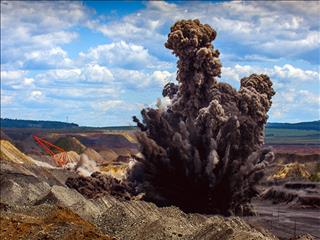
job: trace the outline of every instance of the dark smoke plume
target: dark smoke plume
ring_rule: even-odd
[[[216,213],[227,215],[233,214],[242,215],[252,214],[250,200],[257,193],[255,186],[262,177],[265,166],[275,158],[271,149],[261,149],[264,142],[264,126],[268,117],[267,113],[271,106],[271,97],[275,94],[269,76],[253,74],[242,79],[239,92],[227,83],[219,83],[216,79],[221,73],[221,64],[219,58],[219,51],[213,47],[211,43],[216,37],[216,32],[207,24],[203,25],[197,20],[181,20],[172,26],[165,46],[170,49],[179,58],[177,76],[178,85],[171,83],[166,85],[163,90],[163,96],[170,99],[171,103],[166,108],[160,107],[156,109],[148,108],[142,110],[143,122],[135,117],[133,119],[141,130],[137,135],[143,156],[130,171],[126,180],[121,182],[104,175],[95,174],[87,178],[83,177],[68,179],[67,185],[77,190],[88,197],[96,197],[102,194],[110,193],[121,199],[128,199],[135,195],[144,195],[144,200],[151,201],[160,206],[175,205],[187,212]]]
[[[179,59],[177,63],[177,77],[178,85],[171,83],[164,87],[163,96],[171,99],[171,104],[165,109],[161,108],[157,109],[148,108],[142,110],[142,123],[134,116],[134,120],[142,131],[137,135],[144,157],[129,174],[128,181],[135,182],[137,190],[145,193],[145,199],[154,202],[160,206],[175,205],[188,212],[220,213],[225,215],[234,214],[251,214],[250,199],[256,194],[255,185],[263,176],[262,170],[275,157],[270,149],[260,149],[264,143],[264,126],[268,117],[267,113],[271,106],[271,98],[275,93],[272,87],[272,83],[268,76],[253,74],[242,79],[239,92],[227,83],[217,82],[216,77],[220,77],[221,71],[221,64],[219,58],[219,51],[210,43],[216,38],[216,32],[207,24],[202,24],[197,20],[183,20],[177,22],[172,26],[165,47],[172,50]]]

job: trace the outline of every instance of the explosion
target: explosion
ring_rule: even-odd
[[[264,167],[275,158],[271,149],[261,149],[264,142],[264,126],[268,117],[267,113],[271,106],[271,98],[275,93],[272,87],[272,83],[268,76],[254,74],[241,79],[241,84],[239,92],[227,83],[217,82],[216,77],[220,77],[221,71],[221,64],[219,58],[219,52],[211,43],[215,38],[217,34],[208,24],[200,24],[199,20],[182,20],[175,23],[171,28],[165,47],[172,50],[179,59],[177,63],[177,77],[178,85],[170,83],[164,87],[163,96],[171,99],[171,104],[164,108],[153,109],[149,108],[142,110],[142,123],[134,116],[134,120],[142,131],[137,134],[143,156],[129,174],[128,180],[136,184],[136,188],[145,193],[144,199],[155,203],[160,206],[175,205],[187,212],[218,213],[225,215],[235,214],[244,215],[251,213],[250,199],[257,193],[255,186],[262,177]]]
[[[275,93],[272,87],[272,83],[268,76],[253,74],[242,79],[239,92],[228,84],[219,82],[215,79],[221,75],[221,64],[219,58],[219,51],[210,43],[216,38],[216,32],[207,24],[202,24],[197,20],[182,20],[177,22],[172,26],[165,46],[172,51],[179,59],[177,63],[177,77],[178,85],[170,83],[163,88],[163,97],[166,98],[165,104],[158,102],[158,109],[148,108],[142,110],[143,122],[139,121],[137,117],[133,117],[141,131],[136,134],[144,158],[136,158],[137,162],[128,173],[128,178],[121,182],[115,181],[104,175],[94,174],[87,178],[76,178],[68,179],[67,185],[76,189],[88,197],[95,197],[108,192],[125,200],[130,196],[142,195],[144,200],[153,202],[160,206],[176,205],[186,212],[213,213],[227,215],[247,215],[253,213],[250,201],[257,193],[255,186],[263,176],[263,169],[275,158],[271,149],[261,149],[264,142],[264,126],[268,117],[267,113],[271,106],[271,98]]]

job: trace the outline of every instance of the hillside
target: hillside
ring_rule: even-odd
[[[23,153],[7,140],[0,140],[0,160],[3,160],[12,161],[16,163],[33,163],[33,159]]]

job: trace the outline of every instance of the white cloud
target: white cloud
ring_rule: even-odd
[[[72,61],[68,56],[68,55],[64,50],[59,47],[49,49],[45,50],[37,50],[25,53],[24,55],[23,66],[25,68],[35,69],[40,68],[48,68],[67,67],[71,67],[72,65]]]
[[[32,85],[32,84],[34,81],[34,79],[32,78],[24,78],[24,85]]]
[[[68,43],[78,37],[77,33],[71,30],[72,27],[85,23],[89,17],[89,10],[84,5],[79,2],[69,1],[56,3],[49,1],[1,1],[1,58],[2,64],[6,64],[9,68],[27,68],[48,67],[53,68],[56,63],[59,67],[65,63],[67,67],[71,62],[67,53],[63,51],[60,45]]]
[[[7,80],[15,80],[20,79],[25,75],[26,71],[20,70],[16,70],[12,71],[1,71],[1,79],[2,81]]]
[[[273,99],[273,102],[271,110],[271,115],[274,119],[279,121],[284,118],[291,119],[293,114],[297,118],[302,119],[307,113],[311,114],[317,118],[319,117],[320,99],[319,93],[315,93],[307,90],[298,90],[294,88],[290,88],[288,89],[284,89],[277,92]]]
[[[70,86],[64,87],[56,86],[56,87],[49,90],[47,90],[47,95],[48,95],[53,99],[63,99],[67,101],[72,100],[82,100],[85,102],[83,103],[88,102],[95,100],[102,99],[110,97],[115,97],[119,95],[119,93],[116,88],[104,87],[105,86],[86,87],[80,86],[82,87],[74,87]]]
[[[307,90],[299,90],[298,94],[301,98],[301,104],[314,105],[318,105],[318,107],[320,107],[320,96],[311,92]],[[317,109],[319,110],[319,108]]]
[[[110,112],[110,110],[115,110],[116,112],[127,111],[131,112],[135,110],[136,111],[140,111],[141,109],[141,104],[137,103],[134,103],[126,101],[115,99],[117,100],[105,100],[96,102],[91,104],[91,106],[96,113],[101,114],[108,112]]]
[[[15,71],[1,71],[1,88],[3,88],[10,87],[14,89],[18,89],[24,87],[32,86],[34,79],[32,78],[25,77],[27,73],[27,71],[17,70]]]
[[[306,35],[302,37],[304,38],[294,39],[272,39],[271,41],[263,43],[260,46],[263,51],[267,53],[268,52],[282,56],[284,55],[295,56],[298,54],[312,50],[320,47],[320,36],[319,32],[313,31],[310,32],[306,33]]]
[[[221,49],[223,62],[222,81],[230,81],[234,85],[238,85],[240,79],[255,72],[268,74],[274,82],[274,87],[277,91],[271,113],[275,119],[287,118],[291,114],[308,108],[319,109],[319,72],[311,65],[298,59],[316,59],[316,52],[319,48],[319,16],[320,4],[315,2],[279,2],[275,3],[255,2],[190,2],[172,3],[152,1],[145,4],[146,8],[132,14],[110,21],[92,12],[80,2],[62,2],[58,4],[48,1],[1,1],[1,68],[1,101],[6,107],[5,114],[38,118],[45,114],[53,119],[67,113],[83,123],[89,119],[93,123],[103,124],[107,117],[117,124],[122,120],[119,115],[130,117],[131,113],[137,114],[139,101],[150,104],[155,93],[161,94],[161,87],[167,82],[175,81],[174,57],[163,46],[171,25],[177,20],[198,18],[204,23],[208,23],[217,30],[218,34],[215,44]],[[97,34],[82,46],[83,26],[90,29]],[[83,121],[83,112],[90,116]],[[139,95],[142,89],[149,94]]]
[[[1,9],[3,14],[1,16],[2,23],[4,28],[8,27],[12,23],[13,19],[15,23],[19,23],[20,26],[24,26],[28,29],[32,29],[33,32],[41,31],[43,29],[49,32],[54,31],[58,29],[64,29],[69,28],[80,22],[85,21],[88,17],[88,12],[83,5],[79,2],[68,2],[70,1],[61,2],[58,4],[49,1],[35,2],[11,1],[1,1]]]
[[[85,66],[85,67],[82,71],[80,77],[82,79],[87,81],[88,82],[109,82],[114,80],[114,77],[111,71],[107,68],[103,66],[101,66],[97,64],[89,64]]]
[[[151,81],[153,81],[157,83],[161,86],[163,86],[169,82],[173,82],[175,79],[175,74],[167,71],[155,71],[151,74],[150,79],[151,77]]]
[[[29,100],[35,101],[39,101],[43,99],[43,95],[44,96],[42,92],[38,90],[34,90],[30,93],[29,98]]]
[[[109,67],[122,67],[128,69],[136,69],[151,68],[164,67],[165,63],[160,61],[151,55],[149,53],[147,49],[140,45],[124,42],[126,41],[121,41],[117,42],[113,42],[109,44],[100,45],[96,47],[92,48],[87,52],[80,52],[79,56],[82,62],[92,62],[97,63],[101,65],[105,65]]]
[[[113,39],[131,41],[137,43],[143,42],[143,45],[155,50],[161,46],[166,39],[167,30],[176,20],[198,18],[203,22],[213,26],[218,32],[218,41],[228,43],[234,46],[231,51],[236,51],[244,47],[261,55],[277,58],[284,56],[288,57],[292,57],[307,53],[320,47],[319,34],[319,19],[320,3],[311,1],[307,2],[288,1],[267,3],[259,1],[240,2],[238,1],[217,3],[203,2],[189,2],[178,4],[168,3],[160,1],[152,1],[147,3],[146,9],[142,10],[137,13],[126,16],[121,20],[105,24],[98,21],[92,22],[87,26],[96,30]]]
[[[141,88],[150,87],[154,86],[163,87],[166,83],[174,81],[175,79],[176,74],[171,72],[165,71],[161,71],[157,70],[152,72],[147,72],[135,70],[119,69],[115,69],[113,70],[115,78],[118,82],[123,84],[125,88],[125,86],[138,89]]]
[[[12,102],[13,98],[12,96],[1,96],[1,104],[8,104]]]
[[[319,72],[311,70],[305,70],[294,66],[290,64],[285,64],[282,66],[275,65],[273,68],[263,68],[259,66],[243,65],[237,64],[231,67],[222,67],[222,79],[225,81],[232,80],[238,82],[240,81],[240,79],[254,73],[263,74],[268,74],[271,78],[275,78],[281,81],[285,80],[286,82],[301,81],[317,82],[319,79]]]
[[[227,81],[228,79],[239,82],[241,78],[248,76],[256,72],[262,73],[264,73],[264,70],[261,72],[261,69],[253,67],[249,65],[243,65],[236,64],[235,66],[231,67],[222,67],[222,79],[223,81]]]
[[[72,83],[80,82],[93,83],[109,83],[113,81],[114,77],[111,71],[106,67],[96,64],[93,63],[85,65],[81,68],[59,69],[51,70],[45,72],[37,75],[37,77],[42,83],[46,84],[53,81],[57,82]]]
[[[116,108],[120,107],[124,105],[124,102],[120,100],[106,100],[108,101],[103,101],[92,104],[92,107],[96,110],[105,112],[109,110],[109,109]]]
[[[146,73],[142,71],[135,70],[121,69],[115,69],[113,70],[114,74],[116,77],[117,81],[128,86],[131,86],[137,88],[141,87],[145,87],[149,85],[150,83],[150,78],[147,77],[150,76]]]
[[[269,71],[273,74],[279,77],[285,79],[283,78],[293,79],[297,79],[301,81],[315,81],[319,80],[319,72],[308,70],[304,70],[300,68],[295,67],[289,64],[286,64],[281,67],[282,66],[274,66],[274,67],[273,71]]]
[[[144,15],[136,14],[134,18],[129,17],[125,17],[123,22],[116,21],[106,25],[102,24],[97,21],[88,21],[87,25],[90,29],[101,32],[104,35],[118,41],[124,40],[129,42],[133,41],[137,43],[141,41],[146,42],[155,42],[153,41],[164,42],[165,40],[165,36],[157,32],[157,29],[163,25],[160,20],[146,19]]]
[[[6,91],[2,89],[1,90],[1,97],[0,95],[1,101],[1,106],[5,106],[10,105],[13,101],[15,97],[15,94],[13,93],[9,94],[11,93]]]
[[[65,44],[70,43],[70,42],[78,37],[78,34],[74,32],[58,31],[59,32],[55,32],[37,35],[36,36],[32,36],[31,39],[33,43],[42,46],[46,46],[50,47],[54,46],[58,44]]]

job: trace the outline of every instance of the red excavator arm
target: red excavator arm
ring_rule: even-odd
[[[45,140],[34,135],[32,135],[33,139],[51,156],[57,165],[58,166],[62,167],[63,166],[67,163],[67,159],[65,150]],[[54,149],[57,153],[56,153],[52,150],[50,149]]]

